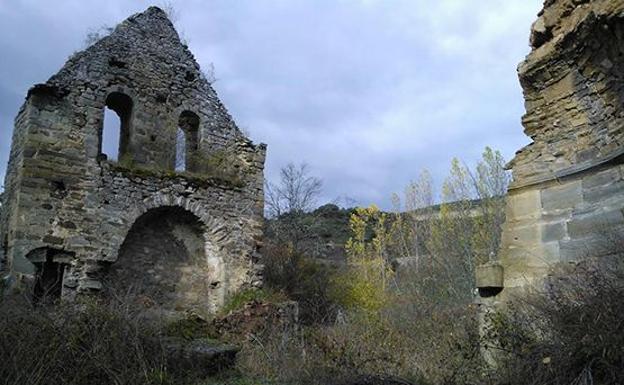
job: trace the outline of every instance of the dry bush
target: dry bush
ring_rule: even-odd
[[[434,266],[420,266],[402,273],[395,283],[393,300],[388,305],[384,312],[390,328],[397,336],[395,354],[404,354],[404,369],[409,370],[401,375],[406,376],[417,374],[434,384],[480,384],[486,382],[484,375],[486,366],[480,353],[478,309],[470,302],[457,297],[449,287],[453,285],[453,281],[447,281],[447,274]]]
[[[356,379],[371,376],[398,379],[406,383],[425,384],[475,384],[484,382],[484,364],[479,353],[477,309],[470,305],[456,303],[456,299],[447,295],[445,285],[430,287],[437,280],[424,280],[424,274],[431,271],[423,271],[422,276],[415,273],[408,282],[391,284],[385,295],[386,300],[381,309],[343,307],[341,302],[329,302],[335,311],[329,323],[326,318],[321,322],[310,322],[298,333],[269,329],[255,336],[245,344],[239,357],[242,371],[283,384],[323,384],[350,383]],[[297,265],[289,267],[287,263],[280,266],[294,273],[282,276],[298,277]],[[341,286],[329,285],[322,288],[331,295],[327,298],[335,298],[331,291]],[[278,271],[267,269],[274,274],[282,274]],[[283,281],[293,284],[294,278]],[[361,279],[357,273],[352,279]]]
[[[392,331],[378,324],[353,320],[331,326],[319,326],[307,327],[300,330],[268,329],[252,338],[244,347],[239,355],[239,370],[257,378],[262,378],[279,384],[312,385],[359,384],[356,380],[365,377],[376,378],[399,379],[397,365],[402,364],[394,361],[395,352],[394,336],[385,334]],[[420,383],[403,380],[405,384]]]
[[[493,345],[497,348],[498,368],[501,383],[512,385],[524,384],[624,384],[624,301],[624,263],[620,256],[606,260],[589,260],[553,275],[546,293],[532,293],[516,300],[505,310],[492,315],[488,335]]]
[[[0,382],[7,385],[60,385],[161,384],[192,383],[204,375],[205,368],[188,367],[187,362],[179,362],[166,358],[166,343],[159,324],[148,322],[130,306],[130,302],[113,300],[106,302],[89,299],[78,303],[33,306],[27,299],[10,298],[0,304]]]
[[[136,384],[167,384],[162,348],[156,341],[149,338],[150,333],[131,317],[129,309],[121,307],[104,307],[90,302],[79,306],[60,305],[53,308],[40,306],[34,307],[24,301],[15,299],[1,303],[0,318],[0,376],[6,384]]]
[[[245,347],[242,354],[245,369],[260,376],[266,376],[281,383],[321,384],[356,383],[358,378],[392,378],[414,383],[457,384],[482,383],[485,370],[479,351],[477,311],[471,304],[471,293],[458,295],[454,289],[465,277],[461,274],[449,274],[448,266],[424,258],[416,270],[395,274],[389,270],[388,253],[394,243],[392,226],[387,223],[388,216],[373,208],[354,210],[350,223],[353,236],[348,243],[348,263],[346,267],[332,270],[325,276],[305,269],[306,260],[289,247],[269,244],[265,251],[266,283],[272,287],[278,286],[291,296],[296,292],[304,308],[310,299],[320,299],[322,312],[311,312],[306,327],[297,338],[270,333],[258,336]]]
[[[344,316],[342,321],[314,335],[314,340],[320,352],[322,352],[326,368],[331,372],[338,374],[342,378],[357,377],[365,375],[388,376],[399,378],[406,378],[420,383],[422,377],[418,368],[412,366],[413,346],[403,333],[393,325],[391,321],[381,316],[372,317],[368,314],[355,314],[351,313]]]
[[[271,383],[284,384],[310,385],[317,384],[314,374],[320,374],[312,371],[315,361],[310,359],[318,356],[311,352],[301,332],[292,329],[288,330],[283,328],[266,328],[261,333],[250,335],[247,342],[243,344],[238,356],[237,369],[253,378],[262,379]]]
[[[306,259],[303,255],[292,248],[284,245],[279,245],[269,242],[263,249],[263,262],[265,266],[264,274],[265,284],[270,289],[283,292],[291,299],[299,302],[299,320],[306,325],[327,323],[335,318],[336,306],[331,297],[331,280],[336,268],[319,264],[312,260]]]
[[[385,378],[407,384],[480,384],[485,380],[483,366],[479,353],[477,321],[475,308],[448,309],[424,309],[408,308],[397,303],[393,308],[373,316],[368,313],[349,312],[341,315],[335,324],[307,326],[298,331],[289,331],[270,329],[252,337],[244,346],[239,355],[239,370],[257,378],[265,378],[280,384],[325,385],[341,383],[358,383],[356,379],[368,377],[373,378]]]

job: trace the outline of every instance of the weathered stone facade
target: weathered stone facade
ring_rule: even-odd
[[[60,71],[46,82],[31,89],[16,119],[0,221],[0,235],[5,253],[2,264],[12,287],[34,279],[35,294],[57,294],[70,299],[80,293],[116,287],[137,292],[170,311],[188,307],[208,312],[219,306],[227,294],[245,285],[257,285],[261,276],[257,256],[262,234],[264,145],[254,145],[238,129],[163,11],[154,6],[125,20],[110,34],[83,51],[74,54]],[[121,121],[118,162],[110,161],[102,152],[104,107],[115,110]],[[176,134],[179,128],[184,131],[186,171],[176,173]]]
[[[624,230],[624,0],[547,0],[532,29],[531,41],[532,51],[518,69],[520,81],[524,91],[526,111],[523,121],[525,132],[534,142],[518,152],[512,162],[513,180],[509,190],[506,220],[499,257],[502,270],[488,266],[482,268],[481,287],[486,295],[496,295],[491,300],[504,302],[512,295],[532,285],[540,285],[553,266],[576,262],[585,258],[605,256],[615,252],[611,238]],[[503,283],[496,291],[484,281]]]

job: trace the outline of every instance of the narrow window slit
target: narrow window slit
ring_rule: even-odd
[[[113,92],[107,96],[104,111],[104,119],[100,136],[100,149],[99,153],[106,156],[104,158],[116,161],[120,161],[129,156],[129,145],[133,104],[132,99],[128,96],[119,92]]]
[[[177,171],[186,171],[186,165],[187,167],[186,158],[186,136],[183,130],[178,127],[176,134],[176,146],[175,169]]]
[[[176,171],[196,171],[196,154],[198,147],[199,122],[200,122],[198,115],[189,111],[185,111],[181,113],[178,121],[178,125],[176,133],[175,152],[175,162],[174,166]]]

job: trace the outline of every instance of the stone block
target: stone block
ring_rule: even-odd
[[[588,204],[599,204],[606,201],[620,198],[624,200],[624,182],[615,180],[613,180],[610,184],[606,184],[598,185],[592,188],[583,188],[583,195],[584,201]]]
[[[507,202],[506,211],[507,219],[512,221],[531,218],[535,219],[541,217],[542,208],[539,189],[531,189],[530,190],[520,191],[510,191],[510,192],[507,198]]]
[[[603,254],[604,240],[597,236],[590,236],[585,238],[565,240],[560,241],[560,258],[561,262],[572,262],[581,260],[592,257],[598,257]]]
[[[518,268],[537,267],[549,266],[560,261],[559,241],[552,241],[552,242],[532,244],[530,245],[510,246],[502,249],[499,258],[506,271],[509,267],[514,266],[514,269]]]
[[[503,236],[503,245],[515,247],[525,247],[537,245],[542,242],[542,237],[540,227],[535,224],[536,223],[529,223],[522,225],[509,226],[509,230]]]
[[[503,266],[498,263],[488,263],[475,267],[475,275],[477,288],[484,288],[488,287],[493,288],[502,288],[504,280],[504,271]]]
[[[606,185],[610,185],[622,179],[621,174],[619,168],[615,167],[607,170],[596,173],[583,178],[582,182],[582,186],[585,191],[589,189]]]
[[[98,291],[102,289],[103,287],[102,282],[96,279],[82,279],[79,285],[81,289],[94,290]]]
[[[583,202],[582,187],[582,183],[579,179],[574,181],[568,182],[561,185],[551,186],[545,188],[541,190],[541,200],[544,211],[565,210],[572,209]]]
[[[598,235],[608,232],[608,230],[615,226],[621,225],[624,221],[624,216],[621,210],[614,210],[610,211],[596,210],[596,211],[580,216],[573,217],[567,224],[569,237],[573,239],[582,238],[592,234]]]
[[[542,226],[541,235],[542,233],[542,241],[545,242],[557,241],[562,239],[567,236],[567,230],[565,222],[561,221],[559,222],[551,223],[547,223]]]

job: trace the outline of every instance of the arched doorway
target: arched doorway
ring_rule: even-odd
[[[149,210],[135,221],[120,248],[117,261],[110,266],[105,281],[106,287],[117,295],[127,296],[138,301],[147,307],[161,310],[166,313],[189,310],[195,310],[202,313],[211,310],[211,278],[214,274],[213,269],[206,259],[206,243],[204,237],[204,225],[194,214],[180,207],[168,206]]]

